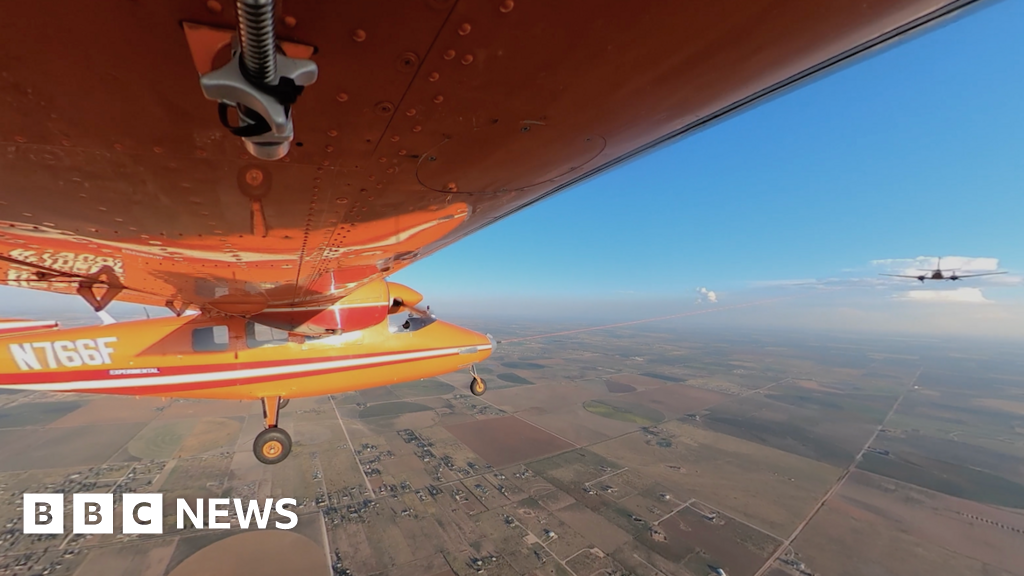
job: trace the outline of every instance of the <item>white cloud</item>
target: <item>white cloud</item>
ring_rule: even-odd
[[[705,287],[701,287],[697,289],[699,295],[697,301],[699,304],[705,301],[712,303],[717,303],[718,301],[717,296],[715,292],[710,290]]]
[[[961,303],[991,303],[992,301],[986,298],[980,289],[975,287],[962,287],[951,290],[915,290],[902,293],[896,296],[897,299],[924,302]]]

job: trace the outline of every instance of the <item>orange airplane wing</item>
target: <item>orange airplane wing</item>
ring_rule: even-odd
[[[14,3],[5,7],[0,82],[0,280],[15,286],[80,294],[100,309],[112,299],[246,315],[283,307],[327,308],[343,296],[529,204],[729,114],[878,45],[973,3],[953,0],[783,0],[643,2],[626,7],[616,1],[410,0],[391,2],[284,2],[274,15],[281,49],[290,57],[313,59],[320,73],[293,105],[294,135],[290,152],[278,161],[258,161],[218,120],[218,104],[204,97],[198,77],[226,63],[236,25],[233,2],[211,1],[81,3],[64,1]]]

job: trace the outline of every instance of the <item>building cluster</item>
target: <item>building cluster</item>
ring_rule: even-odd
[[[0,518],[0,574],[35,575],[58,573],[67,560],[81,552],[81,547],[88,535],[39,534],[29,535],[23,534],[23,494],[28,493],[52,493],[69,494],[94,492],[120,494],[146,490],[167,465],[166,460],[133,464],[109,464],[71,471],[57,480],[31,485],[19,490],[12,490],[6,483],[0,484],[0,510],[5,511],[5,517]],[[122,536],[118,539],[129,539],[135,536]]]
[[[472,556],[469,557],[469,564],[476,572],[481,573],[491,566],[498,562],[498,557],[492,553],[482,557]]]
[[[669,448],[673,446],[673,443],[669,432],[657,426],[645,426],[640,429],[645,438],[648,445],[655,445],[664,448]]]
[[[365,523],[369,518],[369,513],[379,507],[379,503],[371,498],[369,492],[366,487],[360,485],[325,493],[319,488],[315,500],[316,505],[320,510],[326,524],[333,525],[348,523]]]
[[[798,560],[791,550],[778,560],[788,566],[798,573],[801,576],[816,576],[814,572],[807,568],[804,562]]]
[[[78,553],[76,549],[73,553],[69,550],[55,558],[45,550],[37,550],[0,558],[0,575],[35,575],[46,576],[57,573],[64,564],[64,560]]]

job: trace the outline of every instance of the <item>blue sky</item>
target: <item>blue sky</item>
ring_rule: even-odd
[[[1021,96],[1024,92],[1024,2],[1000,2],[854,64],[512,216],[400,272],[395,278],[459,310],[479,300],[500,298],[539,302],[564,300],[565,295],[608,301],[644,300],[676,293],[691,302],[695,288],[702,286],[751,299],[770,282],[797,279],[866,279],[891,268],[871,261],[941,255],[996,258],[1001,268],[1024,271],[1024,114]],[[984,287],[987,293],[1013,300],[1020,286]]]

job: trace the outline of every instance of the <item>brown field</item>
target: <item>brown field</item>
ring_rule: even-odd
[[[618,435],[633,431],[638,427],[634,424],[612,420],[586,411],[581,404],[563,408],[550,412],[541,408],[524,411],[516,415],[580,445],[587,445],[605,440]]]
[[[230,455],[218,455],[210,457],[196,457],[177,460],[174,466],[168,473],[160,490],[168,497],[167,502],[173,502],[173,498],[179,498],[216,497],[220,495],[222,483],[227,476],[233,459]],[[174,507],[165,507],[164,511],[165,517],[174,515]]]
[[[985,505],[941,494],[861,471],[854,471],[834,498],[860,510],[859,518],[884,524],[914,537],[970,557],[983,559],[989,563],[1011,571],[1024,566],[1024,513]]]
[[[557,384],[538,384],[530,386],[522,386],[493,390],[488,392],[487,399],[495,405],[507,411],[514,412],[531,408],[541,408],[545,410],[550,410],[580,404],[595,397],[594,391],[587,386],[570,383],[559,383]],[[534,375],[530,374],[532,380]]]
[[[288,430],[293,440],[293,443],[299,445],[315,445],[325,443],[330,441],[334,428],[340,428],[337,422],[331,423],[319,421],[298,421],[288,425]]]
[[[307,538],[293,532],[278,530],[266,530],[245,532],[232,536],[209,545],[190,556],[178,565],[168,576],[252,576],[262,574],[315,574],[324,573],[326,569],[326,557],[320,546]]]
[[[260,410],[259,402],[253,401],[210,401],[188,400],[173,400],[169,406],[160,413],[158,420],[164,420],[182,418],[222,417],[254,414],[258,414]]]
[[[26,430],[13,430],[0,432],[3,441],[0,448],[0,471],[28,470],[43,468],[60,468],[97,465],[105,462],[113,456],[144,427],[146,423],[119,423],[115,424]],[[8,433],[20,433],[17,438],[7,439]]]
[[[227,418],[204,418],[198,422],[190,434],[179,447],[175,457],[187,457],[200,455],[207,452],[216,451],[226,451],[233,452],[241,431],[241,422]]]
[[[658,426],[672,435],[673,447],[665,448],[649,445],[641,435],[629,435],[591,447],[594,452],[624,465],[669,488],[673,494],[683,494],[714,505],[727,513],[776,535],[787,534],[793,530],[815,503],[840,475],[840,469],[798,456],[679,422],[670,421]]]
[[[455,576],[446,562],[443,555],[437,554],[393,569],[385,572],[386,576]]]
[[[554,515],[578,532],[584,537],[607,554],[630,539],[630,535],[578,502],[554,511]]]
[[[127,444],[127,450],[131,455],[144,460],[163,460],[168,459],[175,455],[186,439],[195,428],[199,421],[195,419],[177,419],[166,421],[152,421]]]
[[[970,402],[973,404],[995,409],[1020,415],[1024,415],[1024,401],[1005,400],[997,399],[979,398],[981,399],[974,399]]]
[[[591,548],[576,555],[566,562],[566,566],[576,574],[591,575],[622,574],[622,567],[617,564],[610,556],[596,553]]]
[[[114,574],[128,574],[142,576],[163,576],[177,542],[177,538],[113,548],[101,548],[90,553],[75,576],[108,576]]]
[[[148,422],[161,415],[157,408],[168,406],[170,402],[161,398],[147,397],[136,398],[132,397],[106,397],[93,400],[81,408],[53,422],[48,426],[55,427],[76,426],[94,424],[110,424],[124,422]]]
[[[376,434],[387,434],[403,429],[419,429],[431,426],[437,423],[440,419],[436,412],[432,410],[422,410],[424,411],[403,414],[392,416],[385,416],[362,420],[360,423],[370,432]],[[345,425],[348,426],[348,420]]]
[[[571,444],[515,416],[506,416],[446,426],[445,429],[494,467],[503,467],[514,463],[527,461],[572,448]]]
[[[638,541],[634,540],[621,546],[612,553],[612,558],[631,573],[640,576],[705,576],[711,574],[711,571],[695,574],[685,569],[682,565],[668,560],[642,545]]]
[[[990,564],[949,551],[939,546],[922,541],[883,521],[878,517],[840,499],[832,498],[818,513],[801,533],[792,546],[810,571],[831,576],[861,576],[877,574],[890,574],[904,576],[978,576],[1008,576],[1012,574]]]
[[[381,387],[371,388],[360,390],[359,394],[363,402],[369,404],[380,402],[395,401],[401,399],[396,393],[389,388],[382,385]]]
[[[617,374],[609,378],[609,380],[642,389],[659,388],[667,385],[670,383],[658,379],[636,374]]]
[[[330,550],[338,549],[345,561],[345,565],[356,574],[369,574],[382,571],[388,567],[382,563],[378,563],[369,535],[364,531],[364,524],[340,524],[330,528],[329,534]],[[299,576],[297,572],[285,572]]]
[[[536,497],[536,500],[543,506],[550,511],[554,511],[571,504],[576,501],[568,494],[556,488]]]
[[[823,386],[817,382],[813,380],[805,379],[792,379],[791,382],[801,387],[814,390],[827,391],[838,391]]]
[[[675,384],[655,389],[647,390],[633,394],[628,397],[631,402],[643,404],[677,417],[689,413],[696,412],[733,397],[727,394],[693,387],[683,384]]]
[[[716,522],[707,521],[699,512],[687,507],[660,523],[659,527],[666,537],[665,541],[654,540],[648,532],[641,536],[639,541],[670,561],[679,562],[696,574],[708,570],[708,565],[722,568],[730,575],[745,576],[754,574],[764,563],[781,542],[728,516],[720,515]]]

